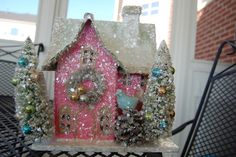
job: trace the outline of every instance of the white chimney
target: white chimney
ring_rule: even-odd
[[[122,12],[123,21],[124,25],[124,31],[127,45],[124,45],[132,48],[136,46],[137,46],[137,42],[139,35],[139,19],[141,12],[142,8],[139,6],[124,6]]]

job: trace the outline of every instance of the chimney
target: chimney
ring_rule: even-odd
[[[129,22],[127,23],[131,22],[134,23],[139,23],[139,17],[141,13],[142,8],[139,6],[124,6],[122,12],[123,22]]]
[[[142,8],[139,6],[124,6],[122,12],[123,21],[124,27],[124,36],[126,39],[127,46],[132,48],[136,46],[137,44],[137,40],[139,36],[139,19],[141,12]]]

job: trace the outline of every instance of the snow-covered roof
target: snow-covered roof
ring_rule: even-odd
[[[139,23],[139,16],[141,12],[141,8],[134,6],[127,6],[123,12],[123,22],[99,21],[93,20],[92,14],[85,14],[85,19],[83,20],[69,19],[59,18],[55,21],[53,30],[52,39],[51,45],[48,53],[49,55],[43,67],[44,70],[55,70],[58,58],[65,50],[67,48],[76,41],[87,20],[92,20],[92,25],[96,31],[105,48],[111,53],[121,62],[128,72],[133,73],[148,73],[154,61],[154,56],[156,52],[156,45],[155,24],[143,24]]]

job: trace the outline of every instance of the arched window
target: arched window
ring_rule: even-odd
[[[87,49],[82,49],[81,56],[82,64],[87,65],[93,65],[95,62],[95,54],[96,56],[95,51],[91,50],[93,49],[85,48]]]
[[[69,106],[65,105],[66,106],[61,107],[59,115],[60,117],[59,125],[60,131],[60,133],[69,134],[71,131],[71,108]]]

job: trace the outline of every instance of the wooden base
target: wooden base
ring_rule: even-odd
[[[174,153],[178,152],[179,149],[177,145],[170,139],[169,138],[163,139],[151,144],[145,144],[138,146],[130,146],[126,147],[116,143],[108,141],[98,141],[78,140],[72,140],[49,138],[51,139],[46,139],[39,141],[41,142],[36,142],[30,147],[34,150],[43,151],[67,151],[88,152],[134,152],[138,153],[147,152],[155,152],[170,153]]]

